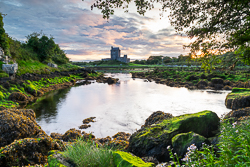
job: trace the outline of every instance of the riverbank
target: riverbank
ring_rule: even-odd
[[[111,137],[96,139],[94,136],[84,132],[82,135],[80,130],[72,129],[68,130],[65,134],[60,135],[56,134],[51,134],[49,137],[45,132],[40,131],[41,127],[37,126],[37,123],[33,124],[27,120],[34,122],[34,117],[32,111],[22,110],[4,110],[2,114],[4,118],[9,118],[10,120],[2,119],[6,122],[3,124],[9,124],[9,127],[14,129],[6,131],[5,138],[12,138],[7,136],[7,132],[12,131],[16,134],[22,133],[22,138],[16,138],[16,142],[8,144],[1,148],[5,158],[1,158],[1,162],[9,162],[15,165],[19,163],[27,164],[29,160],[29,164],[46,164],[46,161],[50,163],[54,160],[59,160],[54,157],[60,157],[59,154],[49,154],[50,158],[46,156],[49,150],[60,150],[64,152],[67,145],[78,137],[82,137],[86,141],[89,137],[98,145],[116,146],[123,150],[127,151],[139,143],[143,144],[145,141],[147,145],[141,145],[139,144],[137,149],[129,151],[143,159],[144,161],[157,163],[160,162],[165,162],[171,160],[170,156],[168,156],[169,152],[165,150],[165,145],[157,144],[153,145],[149,145],[160,139],[167,139],[164,137],[169,136],[167,140],[171,147],[173,147],[183,138],[192,141],[194,136],[200,142],[206,142],[210,144],[217,139],[215,138],[211,138],[205,135],[196,128],[192,128],[187,130],[181,130],[175,131],[175,128],[179,129],[178,121],[183,121],[183,125],[180,128],[189,124],[182,120],[191,120],[202,127],[198,122],[207,122],[205,121],[194,121],[196,114],[188,114],[189,116],[172,117],[170,114],[155,112],[145,122],[144,126],[133,134],[136,138],[124,133],[119,133]],[[91,80],[95,79],[102,83],[101,77],[93,74],[86,76],[84,80]],[[179,151],[178,155],[184,156],[186,148],[189,143],[181,148],[175,147],[175,152]],[[201,128],[201,130],[211,133],[215,136],[221,135],[216,129],[206,131],[205,129]],[[16,120],[20,120],[25,123],[19,126],[15,124]],[[215,116],[216,114],[209,112],[199,113],[202,114],[208,115],[208,119],[210,114]],[[23,129],[29,129],[30,134],[23,134]],[[35,83],[41,79],[35,81],[31,81],[31,84],[37,87]],[[19,162],[12,162],[12,157],[19,160]],[[218,125],[218,115],[216,118],[217,122],[212,124],[216,126]],[[169,125],[169,121],[175,123],[169,127],[164,125]],[[137,153],[136,150],[141,150],[145,153]],[[34,127],[34,132],[27,126]],[[11,119],[6,113],[15,117]],[[19,150],[19,154],[15,154],[15,150]],[[173,131],[168,132],[168,129],[172,129]],[[154,152],[152,155],[152,150],[156,150]],[[153,149],[146,150],[151,147]],[[167,159],[161,157],[169,157]],[[169,132],[173,135],[168,135]],[[161,155],[163,149],[164,153]],[[43,151],[40,150],[44,147]],[[49,81],[53,83],[53,80]],[[143,151],[145,147],[146,151]],[[10,165],[8,164],[3,164],[4,165]]]

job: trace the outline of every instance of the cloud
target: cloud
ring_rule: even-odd
[[[46,0],[42,1],[34,0],[11,0],[13,1],[3,0],[0,3],[0,10],[7,15],[4,19],[4,27],[6,31],[10,36],[19,40],[24,41],[26,36],[34,32],[39,32],[42,30],[47,35],[52,35],[60,46],[72,60],[95,60],[107,57],[109,57],[110,46],[116,46],[121,48],[123,54],[127,54],[132,59],[136,58],[145,59],[149,56],[155,53],[166,55],[177,56],[188,52],[182,49],[182,45],[188,43],[189,39],[175,33],[173,28],[167,23],[162,21],[160,22],[148,13],[147,16],[143,16],[133,13],[120,14],[112,17],[108,21],[103,19],[101,12],[97,10],[93,11],[90,10],[90,5],[95,1],[89,0],[83,2],[78,0]]]

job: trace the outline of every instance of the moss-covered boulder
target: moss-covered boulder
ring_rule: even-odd
[[[117,151],[113,152],[113,155],[115,166],[120,167],[151,167],[156,166],[152,163],[146,163],[141,159],[138,157],[134,156],[129,153],[120,151]]]
[[[233,88],[231,93],[228,94],[226,98],[225,103],[226,107],[234,110],[237,109],[241,108],[250,107],[250,89],[248,88]]]
[[[28,138],[17,140],[16,140],[10,144],[0,148],[0,153],[1,151],[0,158],[0,166],[4,167],[13,166],[23,166],[39,164],[45,164],[47,161],[47,154],[50,150],[59,149],[61,147],[48,136],[42,136],[44,137],[36,138]]]
[[[206,110],[201,112],[193,114],[189,114],[183,115],[169,119],[164,120],[161,122],[148,127],[144,127],[139,130],[132,135],[129,140],[129,144],[128,151],[129,151],[140,157],[151,156],[155,156],[160,162],[165,162],[169,160],[169,153],[167,149],[166,150],[167,146],[172,145],[172,138],[177,134],[190,132],[192,131],[207,138],[215,136],[217,134],[219,126],[219,122],[220,120],[216,113]]]
[[[200,135],[193,132],[187,132],[189,133],[184,133],[178,134],[172,138],[172,145],[175,153],[177,153],[177,155],[183,157],[187,151],[187,149],[191,144],[195,144],[195,146],[197,146],[198,150],[202,145],[202,143],[208,143],[208,140],[204,137]]]
[[[73,162],[68,159],[65,158],[65,156],[63,156],[63,153],[57,150],[53,150],[49,152],[48,155],[48,166],[51,167],[76,167],[76,166]]]
[[[165,113],[161,111],[155,111],[157,112],[153,112],[145,121],[145,124],[142,126],[148,126],[156,123],[160,123],[159,122],[164,120],[165,119],[172,118],[173,116],[173,115],[169,113]]]
[[[0,147],[2,147],[11,143],[15,140],[26,138],[31,138],[39,136],[46,136],[46,134],[36,122],[36,117],[34,111],[30,109],[9,109],[0,111]]]
[[[27,103],[28,101],[28,97],[24,94],[20,92],[15,92],[11,94],[10,95],[8,98],[9,100],[20,103]]]

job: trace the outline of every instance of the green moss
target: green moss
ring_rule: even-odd
[[[3,100],[5,98],[4,94],[0,91],[0,100]]]
[[[132,142],[135,142],[137,140],[142,140],[144,144],[148,144],[147,142],[153,138],[159,138],[164,139],[164,138],[168,139],[173,137],[174,136],[178,133],[182,133],[186,132],[193,131],[198,134],[204,135],[208,132],[203,131],[207,128],[207,124],[211,124],[211,122],[215,121],[219,122],[219,119],[217,115],[211,111],[206,110],[193,114],[187,114],[176,117],[174,117],[170,119],[163,120],[161,123],[148,127],[141,131],[137,132],[136,137],[132,138]],[[212,125],[215,126],[217,125]]]
[[[138,157],[134,156],[129,153],[120,151],[115,151],[114,153],[113,151],[114,162],[117,167],[151,167],[155,165],[152,163],[146,163],[141,159]]]
[[[59,160],[54,157],[54,155],[58,153],[61,154],[61,152],[55,150],[51,150],[50,152],[49,150],[48,156],[49,154],[48,159],[48,166],[51,167],[67,167],[65,165],[61,164]]]
[[[248,88],[233,88],[231,93],[228,94],[226,98],[226,100],[231,99],[241,98],[245,96],[250,96],[250,89]]]

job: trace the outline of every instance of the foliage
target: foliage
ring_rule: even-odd
[[[201,51],[201,55],[208,54],[214,55],[223,53],[229,51],[236,51],[236,55],[241,55],[245,62],[250,63],[250,51],[249,47],[250,37],[250,5],[248,0],[153,0],[149,1],[143,0],[135,0],[135,5],[139,14],[144,15],[145,12],[154,8],[154,3],[160,3],[162,7],[160,15],[163,16],[163,13],[170,10],[169,20],[179,34],[185,33],[190,38],[195,39],[188,45],[184,47],[190,48],[192,54],[196,55]],[[96,0],[91,9],[95,7],[102,10],[103,18],[109,19],[110,15],[114,14],[114,8],[124,8],[126,13],[131,0],[120,0],[114,1],[100,0]]]
[[[219,137],[219,143],[217,144],[218,150],[216,153],[214,149],[214,146],[210,146],[203,144],[202,150],[198,150],[195,145],[191,145],[188,149],[186,155],[182,160],[185,166],[210,166],[214,167],[219,166],[250,166],[250,151],[249,147],[250,141],[250,134],[249,130],[250,126],[250,120],[246,120],[239,123],[235,122],[232,124],[227,121],[222,122],[221,127],[221,133]],[[176,165],[182,165],[178,162],[176,162],[175,158],[172,158]]]
[[[3,27],[4,26],[3,19],[3,15],[0,11],[0,46],[4,51],[5,55],[9,55],[9,45],[7,36]]]
[[[91,141],[92,140],[85,141],[80,138],[78,141],[66,147],[66,151],[64,152],[64,156],[68,158],[75,163],[78,167],[82,167],[84,166],[89,167],[87,166],[93,167],[97,167],[101,166],[106,167],[110,167],[114,166],[113,161],[112,150],[104,146],[99,145]]]
[[[52,60],[59,64],[64,64],[69,62],[69,60],[66,56],[63,50],[60,49],[59,45],[55,44],[54,39],[53,37],[48,38],[45,34],[41,33],[37,33],[35,32],[27,36],[27,47],[32,49],[37,55],[39,60],[42,62],[51,62]]]

